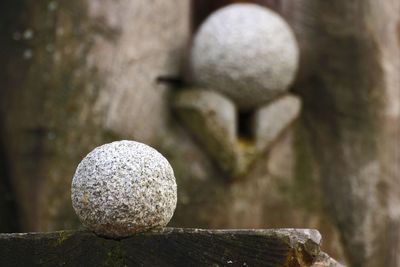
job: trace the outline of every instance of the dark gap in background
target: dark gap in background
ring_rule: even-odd
[[[8,61],[12,58],[15,44],[13,37],[13,33],[21,27],[17,23],[20,19],[20,17],[23,12],[23,8],[26,0],[4,0],[0,2],[0,88],[0,232],[19,232],[21,229],[19,219],[19,213],[17,207],[15,193],[13,189],[10,171],[10,163],[7,157],[7,141],[4,137],[4,121],[7,110],[5,101],[7,92],[13,90],[8,75]]]
[[[252,120],[254,111],[240,111],[242,112],[238,112],[237,131],[239,139],[246,140],[250,140],[248,141],[254,140],[254,134],[252,125],[253,121]]]
[[[19,232],[20,230],[17,208],[15,201],[15,196],[14,192],[12,188],[9,170],[9,163],[6,157],[4,142],[0,135],[0,219],[0,232]]]

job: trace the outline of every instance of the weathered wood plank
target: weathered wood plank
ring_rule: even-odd
[[[0,234],[0,253],[1,263],[5,266],[272,266],[310,266],[320,254],[320,235],[317,230],[287,229],[261,230],[206,230],[196,229],[167,228],[160,230],[138,234],[126,239],[116,240],[99,237],[90,232],[84,231],[65,231],[45,233]]]

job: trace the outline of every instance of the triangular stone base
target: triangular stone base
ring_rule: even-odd
[[[226,97],[213,91],[197,89],[186,89],[178,92],[174,97],[174,101],[173,106],[178,115],[186,126],[205,149],[218,164],[222,170],[230,174],[234,177],[239,177],[245,175],[248,171],[251,165],[290,124],[298,117],[301,107],[301,102],[298,97],[288,94],[278,98],[265,105],[254,110],[251,117],[250,130],[253,136],[250,140],[241,138],[238,133],[239,116],[236,107],[232,101]]]

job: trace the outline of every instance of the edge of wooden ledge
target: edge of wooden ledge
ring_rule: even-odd
[[[10,233],[0,234],[0,257],[7,266],[23,266],[27,264],[31,266],[101,266],[105,265],[122,266],[279,266],[295,266],[334,267],[342,265],[333,265],[334,261],[320,251],[321,237],[320,233],[314,229],[298,229],[290,228],[268,229],[207,229],[185,228],[162,228],[136,234],[126,238],[116,240],[100,237],[87,230],[69,230],[50,232]]]

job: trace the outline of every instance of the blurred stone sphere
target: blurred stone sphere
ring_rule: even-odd
[[[298,68],[299,50],[296,40],[288,24],[276,13],[259,5],[251,4],[232,4],[216,11],[210,15],[200,27],[194,38],[191,54],[191,66],[196,83],[209,89],[218,91],[232,99],[240,109],[251,109],[267,102],[276,96],[285,92],[293,81]]]

